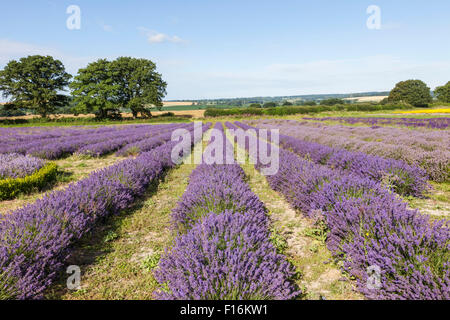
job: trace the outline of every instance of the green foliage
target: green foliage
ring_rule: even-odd
[[[315,239],[320,242],[320,243],[325,244],[328,234],[329,231],[326,222],[322,219],[320,218],[315,221],[313,226],[304,230],[304,235]]]
[[[301,103],[303,104],[300,105],[309,106],[315,106],[318,104],[313,100],[309,101],[305,101]]]
[[[156,66],[152,61],[144,59],[138,59],[127,57],[121,57],[111,62],[105,59],[99,59],[98,61],[90,63],[86,68],[80,69],[70,86],[77,105],[75,111],[81,113],[89,113],[94,112],[99,119],[120,119],[119,107],[130,109],[135,118],[140,112],[142,116],[151,117],[150,107],[154,106],[160,109],[162,106],[162,99],[166,93],[166,84],[162,79],[160,74],[156,72]]]
[[[286,251],[288,247],[288,244],[286,239],[283,235],[281,231],[281,230],[274,228],[271,229],[270,239],[272,243],[276,249],[278,254],[285,254]]]
[[[445,85],[437,87],[434,92],[438,100],[445,103],[450,103],[450,81],[445,84]]]
[[[11,199],[15,198],[18,194],[25,194],[33,192],[35,190],[41,190],[45,188],[56,180],[57,176],[58,168],[56,164],[52,163],[48,163],[47,165],[42,168],[31,175],[27,176],[23,178],[19,178],[13,179],[11,178],[0,180],[0,200],[4,200]]]
[[[4,105],[0,105],[0,117],[8,117],[23,116],[27,114],[22,110],[17,108],[14,108],[14,105],[11,104],[8,104]]]
[[[71,75],[65,72],[64,66],[60,61],[48,56],[34,55],[22,58],[18,61],[12,60],[8,63],[4,69],[0,71],[0,89],[4,98],[11,98],[11,102],[8,106],[8,109],[16,109],[25,108],[31,110],[44,117],[54,112],[57,108],[67,104],[69,98],[61,93],[69,83]]]
[[[73,81],[70,85],[74,99],[77,105],[75,111],[81,113],[85,112],[90,113],[94,112],[98,118],[102,119],[107,118],[109,112],[117,112],[118,100],[117,94],[118,88],[113,82],[113,73],[111,69],[111,63],[105,59],[100,59],[94,62],[89,63],[87,67],[79,70]]]
[[[103,240],[105,242],[103,243],[107,243],[115,240],[120,237],[119,236],[116,232],[115,232],[111,230],[110,229],[106,235]]]
[[[277,107],[277,104],[274,102],[268,102],[264,104],[263,107],[264,108],[270,108]]]
[[[151,116],[150,108],[153,106],[160,110],[163,106],[162,99],[166,93],[166,88],[167,84],[162,79],[161,74],[156,72],[156,65],[152,61],[145,59],[139,59],[128,57],[120,57],[110,64],[114,74],[114,83],[118,85],[118,100],[122,107],[130,109],[134,117],[137,117],[139,112],[143,116]]]
[[[155,116],[151,118],[136,119],[132,117],[124,117],[120,119],[101,119],[94,117],[73,117],[51,118],[14,119],[8,119],[0,120],[0,126],[27,126],[31,125],[38,126],[61,126],[84,125],[104,125],[124,123],[130,124],[143,123],[155,123],[178,122],[189,122],[189,119],[193,117],[188,115],[178,116],[171,116],[169,112],[164,114]]]
[[[227,109],[223,109],[207,108],[204,114],[205,117],[211,117],[230,116],[251,115],[263,115],[263,110],[260,108],[239,108]]]
[[[249,105],[248,108],[262,108],[261,104],[257,103],[253,103]]]
[[[420,80],[409,80],[405,81],[402,81],[396,84],[394,88],[390,93],[388,99],[390,103],[406,103],[415,107],[427,107],[432,101],[430,90],[424,82]]]
[[[282,105],[283,106],[292,106],[293,104],[292,103],[288,101],[284,101]]]
[[[260,115],[283,116],[298,114],[314,114],[322,112],[335,111],[371,111],[392,110],[409,108],[408,106],[399,104],[395,105],[390,104],[386,105],[358,104],[351,104],[347,105],[323,106],[288,106],[281,108],[277,107],[264,109],[251,108],[243,109],[245,108],[225,109],[207,109],[205,113],[205,117],[235,116],[250,115]]]
[[[161,257],[160,253],[155,253],[144,259],[143,263],[142,261],[142,266],[145,270],[150,271],[157,267],[161,258]]]
[[[343,104],[345,103],[342,99],[334,98],[331,98],[323,100],[320,103],[320,105],[331,106],[339,104]]]

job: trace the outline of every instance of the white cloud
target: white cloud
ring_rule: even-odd
[[[92,57],[80,57],[71,55],[54,48],[46,47],[22,42],[14,41],[7,39],[0,39],[0,67],[6,65],[10,60],[17,59],[31,55],[50,55],[59,60],[65,65],[67,71],[72,74],[76,74],[79,68],[85,67],[90,62],[96,59]]]
[[[184,43],[185,41],[179,37],[175,35],[174,36],[170,36],[166,34],[162,33],[142,27],[139,27],[138,30],[142,32],[146,37],[148,42],[152,44],[157,43],[169,42],[174,43]]]

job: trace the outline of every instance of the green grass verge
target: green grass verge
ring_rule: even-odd
[[[84,118],[80,117],[72,117],[52,119],[43,119],[39,118],[27,119],[10,119],[0,120],[0,127],[18,127],[41,126],[65,126],[88,125],[94,126],[107,125],[136,124],[150,124],[182,122],[191,122],[190,118],[183,116],[158,116],[152,118],[142,119],[125,118],[121,120],[98,120],[93,117],[88,117]]]

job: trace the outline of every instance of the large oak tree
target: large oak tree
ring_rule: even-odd
[[[72,91],[79,111],[95,112],[99,118],[107,118],[109,114],[118,112],[119,107],[130,109],[135,118],[140,113],[145,116],[151,116],[150,110],[155,107],[160,109],[162,106],[162,99],[166,93],[166,88],[167,84],[163,81],[160,74],[156,72],[156,66],[151,60],[126,57],[121,57],[113,61],[108,61],[104,59],[91,63],[85,68],[80,70],[71,85]]]
[[[163,107],[162,100],[166,93],[166,88],[167,84],[162,79],[161,74],[156,72],[156,66],[152,61],[145,59],[140,59],[128,57],[121,57],[110,63],[114,74],[114,80],[118,87],[118,99],[122,107],[131,109],[133,116],[137,117],[139,112],[144,116],[151,116],[150,110],[153,106],[160,110]]]
[[[63,64],[59,61],[50,56],[35,55],[22,58],[18,61],[14,60],[10,61],[3,70],[0,71],[0,87],[3,97],[10,100],[5,108],[10,109],[26,109],[34,111],[43,117],[47,117],[49,114],[54,112],[57,108],[65,105],[68,101],[68,96],[61,94],[69,83],[71,75],[66,72]]]
[[[388,101],[394,103],[406,103],[411,105],[415,107],[422,107],[429,106],[427,105],[433,101],[431,96],[430,89],[423,81],[419,80],[407,80],[397,83],[396,85],[389,94]]]

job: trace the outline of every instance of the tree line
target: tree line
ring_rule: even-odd
[[[57,112],[71,104],[70,111],[76,115],[82,113],[94,113],[98,119],[112,118],[116,119],[121,118],[121,109],[131,110],[133,117],[151,117],[152,108],[162,109],[162,100],[166,93],[167,84],[156,70],[156,65],[151,60],[128,57],[120,57],[112,61],[101,59],[90,63],[84,68],[79,69],[77,75],[73,76],[66,72],[64,65],[58,60],[50,56],[32,55],[18,60],[11,60],[0,73],[0,89],[3,97],[10,100],[3,108],[7,111],[30,110],[44,117]],[[430,89],[422,80],[408,80],[397,83],[388,96],[380,104],[403,104],[418,107],[428,106],[433,100]],[[441,102],[450,103],[450,81],[445,85],[437,87],[434,92],[435,97]],[[320,101],[320,105],[328,106],[346,103],[343,99],[331,98]],[[250,108],[271,108],[277,106],[276,102],[251,103]],[[305,101],[303,105],[311,106],[316,105],[316,101]],[[281,106],[291,106],[292,102],[286,101]],[[63,93],[69,89],[70,95]]]
[[[120,57],[112,61],[101,59],[90,63],[84,68],[78,69],[78,74],[74,77],[66,72],[64,65],[58,60],[50,56],[33,55],[17,60],[11,60],[0,73],[0,89],[3,97],[10,100],[2,107],[6,110],[31,110],[43,117],[55,113],[63,107],[73,103],[72,113],[76,114],[83,113],[94,113],[98,119],[113,118],[120,118],[120,109],[130,109],[134,117],[151,117],[152,108],[162,109],[162,100],[166,93],[167,84],[156,70],[156,64],[150,60],[127,57]],[[70,89],[70,96],[63,93]]]

